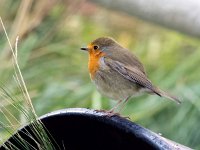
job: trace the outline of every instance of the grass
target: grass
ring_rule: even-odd
[[[23,125],[24,124],[32,124],[31,128],[32,134],[27,130],[26,129],[23,133],[25,134],[32,139],[36,143],[40,150],[41,149],[55,149],[49,137],[49,136],[41,122],[36,118],[38,118],[36,114],[29,94],[24,80],[19,66],[17,57],[18,53],[17,47],[19,37],[16,38],[15,45],[15,49],[13,49],[9,38],[2,20],[0,17],[1,24],[6,37],[10,47],[12,54],[14,70],[14,76],[13,76],[18,87],[20,91],[23,96],[22,100],[23,104],[19,103],[18,99],[13,96],[10,94],[8,89],[5,89],[6,86],[2,86],[1,89],[1,97],[8,102],[15,111],[20,113],[20,122],[17,118],[6,106],[2,105],[1,113],[2,117],[6,120],[4,122],[0,122],[0,127],[6,131],[9,135],[10,136],[15,133],[16,129]],[[23,138],[22,138],[20,134],[14,137],[14,139],[20,145],[20,149],[22,149],[29,149],[30,146],[32,149],[37,149],[29,143]],[[19,149],[18,147],[17,147],[11,143],[6,143],[8,144],[3,144],[6,149]],[[13,119],[15,123],[13,125]]]
[[[200,80],[199,82],[200,70],[198,66],[200,62],[200,50],[199,39],[195,39],[157,26],[146,23],[117,12],[113,12],[91,4],[87,2],[75,0],[74,2],[67,1],[36,2],[7,0],[0,2],[0,13],[9,32],[9,36],[11,39],[11,46],[15,45],[16,36],[19,35],[18,55],[19,63],[25,81],[36,113],[39,116],[52,111],[65,108],[76,107],[80,107],[100,109],[110,109],[116,102],[99,95],[94,86],[90,81],[87,69],[87,54],[79,51],[79,48],[85,45],[92,40],[101,36],[110,36],[129,49],[140,58],[144,64],[149,77],[155,85],[158,85],[161,89],[165,89],[178,96],[182,99],[182,104],[178,105],[170,101],[155,96],[147,95],[143,95],[130,100],[122,113],[126,116],[130,116],[132,120],[155,132],[160,133],[165,137],[195,149],[200,149],[200,135],[198,132],[200,121],[200,103],[199,98]],[[6,114],[13,126],[7,129],[12,133],[20,126],[24,124],[23,112],[13,109],[13,105],[20,105],[24,108],[27,108],[22,99],[23,96],[12,78],[13,70],[10,51],[2,29],[0,27],[0,51],[1,55],[0,74],[1,83],[9,89],[12,98],[17,98],[14,103],[10,100],[0,99],[1,103],[4,107],[0,106],[0,120],[5,124],[9,123],[2,115],[2,113]],[[0,129],[1,140],[5,141],[9,135],[5,130]],[[23,122],[18,124],[15,118]],[[42,10],[46,10],[44,14]],[[9,112],[15,116],[10,115]]]

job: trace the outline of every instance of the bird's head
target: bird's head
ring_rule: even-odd
[[[81,48],[81,50],[84,50],[89,52],[89,54],[95,54],[100,55],[98,54],[108,55],[112,54],[119,45],[114,39],[107,37],[103,37],[99,38],[95,40],[89,44],[87,45],[89,46]]]

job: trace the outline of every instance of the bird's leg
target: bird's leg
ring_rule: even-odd
[[[108,111],[109,114],[108,115],[109,117],[116,116],[117,115],[121,117],[120,114],[120,113],[122,109],[125,105],[129,98],[128,96],[126,99],[118,101],[118,102],[112,109]],[[117,108],[118,108],[120,104],[122,104],[119,110],[120,111],[114,112]],[[128,117],[124,117],[122,118],[131,119]]]
[[[125,105],[128,101],[128,99],[131,97],[128,96],[123,102],[122,100],[122,104],[120,108],[119,109],[118,113],[120,114],[120,113],[124,107]]]
[[[118,112],[118,115],[120,113],[122,109],[125,105],[129,98],[129,95],[126,99],[118,101],[118,102],[112,109],[107,112],[112,113],[113,113],[115,109],[117,109],[120,104],[122,104]]]
[[[119,100],[115,106],[107,112],[111,113],[115,112],[114,111],[120,104],[121,102],[122,104],[123,100]]]
[[[115,112],[115,108],[116,110],[119,106],[123,101],[124,100],[119,100],[115,106],[111,109],[107,111],[108,110],[96,110],[94,111],[101,112],[105,112],[109,114],[108,116],[110,116],[110,117],[115,115],[119,115],[119,113],[115,113],[114,110]]]

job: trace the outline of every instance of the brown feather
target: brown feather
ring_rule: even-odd
[[[123,47],[114,40],[114,39],[106,37],[102,37],[95,40],[90,44],[94,45],[98,45],[100,48],[105,47],[109,48],[109,55],[108,53],[110,59],[118,61],[126,65],[134,67],[138,69],[144,74],[146,74],[145,71],[145,70],[142,64],[136,56],[132,54],[129,50]]]
[[[116,71],[120,74],[125,78],[134,83],[138,85],[142,88],[146,88],[147,89],[153,93],[156,94],[161,97],[165,97],[171,100],[175,101],[180,104],[181,102],[178,98],[168,93],[163,91],[158,88],[153,86],[150,80],[149,81],[145,74],[143,74],[140,70],[136,69],[133,67],[128,67],[121,63],[117,61],[113,61],[113,60],[109,58],[105,58],[104,60],[107,65],[112,69]]]
[[[129,83],[127,81],[131,82],[130,84],[137,86],[139,89],[143,89],[147,91],[148,92],[156,94],[159,96],[168,98],[177,102],[178,103],[180,103],[180,100],[174,96],[167,93],[152,85],[151,81],[147,78],[144,67],[137,57],[131,53],[128,49],[125,48],[120,45],[114,40],[111,38],[103,37],[95,40],[90,44],[94,45],[98,45],[100,51],[101,49],[103,53],[104,52],[105,52],[105,56],[103,56],[104,60],[104,62],[110,69],[111,70],[115,71],[115,73],[113,73],[113,78],[122,80],[122,79],[119,78],[120,74],[124,79],[124,84],[128,84]],[[127,90],[128,85],[127,86],[124,90],[126,89]],[[123,85],[118,85],[119,87]],[[107,84],[110,82],[106,82]],[[116,74],[120,73],[119,74],[119,75]],[[103,91],[106,92],[108,91]]]

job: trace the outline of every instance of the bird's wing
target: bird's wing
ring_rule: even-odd
[[[104,61],[107,66],[116,71],[120,74],[125,78],[130,81],[144,88],[146,88],[150,90],[149,92],[151,92],[157,94],[159,96],[168,98],[175,101],[180,104],[181,102],[178,98],[166,92],[165,92],[158,88],[152,85],[151,81],[146,77],[146,75],[137,68],[131,67],[132,66],[127,66],[120,62],[115,60],[113,60],[109,58],[104,58]]]
[[[111,68],[112,69],[116,71],[120,74],[125,78],[130,81],[133,82],[142,87],[147,88],[151,90],[155,89],[154,88],[150,80],[148,80],[146,76],[142,71],[138,70],[138,68],[135,68],[130,66],[126,66],[122,63],[118,61],[113,60],[109,58],[106,58],[105,56],[104,60],[105,64]]]
[[[129,51],[129,50],[122,47],[118,48],[118,46],[115,50],[114,48],[114,53],[115,51],[114,55],[109,55],[109,58],[113,60],[118,61],[124,64],[124,65],[129,66],[136,68],[142,72],[144,74],[146,74],[144,67],[138,58]]]

